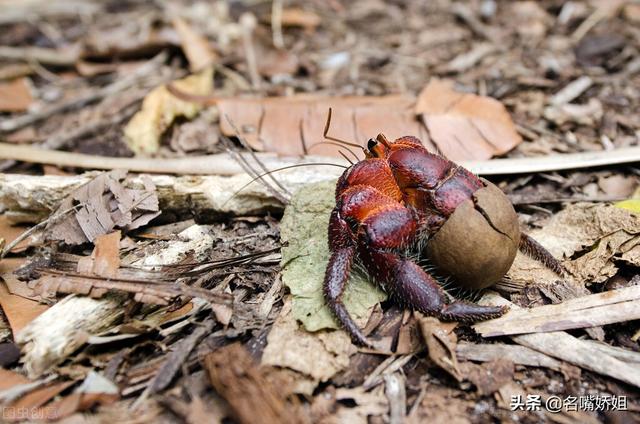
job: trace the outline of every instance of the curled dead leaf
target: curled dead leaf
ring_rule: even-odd
[[[125,140],[130,149],[137,154],[151,154],[158,151],[160,144],[160,137],[176,118],[181,117],[192,119],[203,107],[199,104],[178,99],[167,90],[166,85],[162,85],[151,91],[144,99],[141,110],[130,120],[124,130]],[[208,67],[202,71],[172,83],[179,91],[192,95],[201,96],[209,95],[213,87],[213,67]]]
[[[44,230],[46,238],[50,240],[61,240],[68,244],[80,244],[93,241],[99,236],[110,232],[116,228],[127,230],[131,230],[145,225],[161,213],[158,208],[158,199],[154,184],[148,179],[145,183],[145,188],[141,190],[125,188],[121,182],[126,176],[126,171],[116,170],[108,173],[103,173],[75,190],[63,200],[58,208],[53,214]]]
[[[457,325],[457,323],[444,323],[433,317],[426,317],[418,312],[414,312],[414,315],[418,321],[421,332],[427,347],[427,351],[430,359],[437,365],[453,377],[458,381],[462,381],[462,374],[459,367],[455,351],[456,351],[457,338],[453,330]]]

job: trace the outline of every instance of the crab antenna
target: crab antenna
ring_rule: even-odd
[[[351,161],[342,150],[339,150],[338,153],[346,160],[352,165],[354,165],[354,162]]]
[[[364,147],[355,143],[344,141],[346,140],[339,139],[328,135],[328,131],[329,131],[332,114],[332,108],[329,108],[327,119],[324,130],[323,135],[324,138],[330,140],[349,146],[359,148],[363,150],[366,154],[366,151]]]
[[[247,187],[253,183],[272,173],[279,172],[284,170],[306,166],[332,166],[346,169],[349,167],[339,164],[326,162],[311,162],[309,163],[302,163],[290,165],[278,168],[258,175],[238,189],[224,202],[222,206],[224,206],[233,198]]]
[[[325,141],[315,143],[309,146],[308,145],[308,150],[312,149],[316,146],[324,144],[329,144],[337,146],[345,149],[350,153],[352,154],[356,161],[361,161],[358,157],[352,150],[347,147],[343,146],[342,144],[331,141]],[[350,159],[349,162],[351,162]]]

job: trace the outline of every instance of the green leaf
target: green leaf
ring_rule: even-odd
[[[322,289],[324,276],[329,256],[328,245],[328,224],[331,211],[335,205],[335,181],[330,181],[307,185],[296,192],[285,210],[280,226],[281,236],[284,246],[282,250],[283,282],[289,289],[293,297],[292,309],[294,317],[301,322],[307,331],[315,331],[326,328],[340,328],[325,302]],[[355,320],[368,318],[372,307],[387,296],[363,275],[353,272],[347,285],[343,299],[345,306]]]

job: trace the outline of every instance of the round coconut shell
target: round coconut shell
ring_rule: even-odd
[[[466,200],[460,204],[436,234],[427,242],[426,253],[439,273],[454,279],[458,286],[470,289],[480,289],[488,287],[500,281],[512,265],[518,249],[520,234],[517,215],[510,201],[502,191],[490,182],[483,180],[486,186],[475,192],[472,199]]]

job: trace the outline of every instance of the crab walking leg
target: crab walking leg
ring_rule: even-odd
[[[436,280],[410,259],[405,259],[395,253],[380,251],[372,251],[365,260],[365,267],[375,267],[378,272],[385,276],[383,284],[386,290],[399,302],[413,309],[428,315],[432,315],[447,321],[473,322],[499,317],[506,312],[506,308],[502,307],[486,306],[460,301],[448,303],[448,298]]]
[[[355,247],[348,247],[332,252],[327,269],[323,288],[326,301],[332,311],[343,327],[349,334],[354,343],[365,346],[370,346],[365,336],[350,316],[341,299],[348,279],[355,252]]]
[[[485,306],[459,301],[449,303],[446,294],[437,281],[412,260],[402,257],[401,253],[408,242],[408,235],[414,236],[415,230],[408,234],[407,229],[416,227],[415,222],[408,209],[400,205],[377,211],[366,218],[361,227],[359,251],[361,259],[371,275],[377,278],[386,290],[400,302],[425,314],[434,315],[446,320],[467,321],[483,320],[497,317],[507,312],[504,307]]]
[[[341,216],[338,208],[335,208],[331,215],[329,227],[329,244],[331,255],[326,270],[323,288],[324,296],[329,307],[342,326],[349,334],[354,343],[365,346],[370,346],[365,336],[350,316],[341,299],[350,273],[356,251],[355,245],[348,236],[350,230],[348,225]]]
[[[540,262],[560,276],[564,276],[566,273],[564,266],[549,252],[541,245],[531,237],[523,233],[522,233],[520,238],[519,249],[521,252],[534,259]]]

